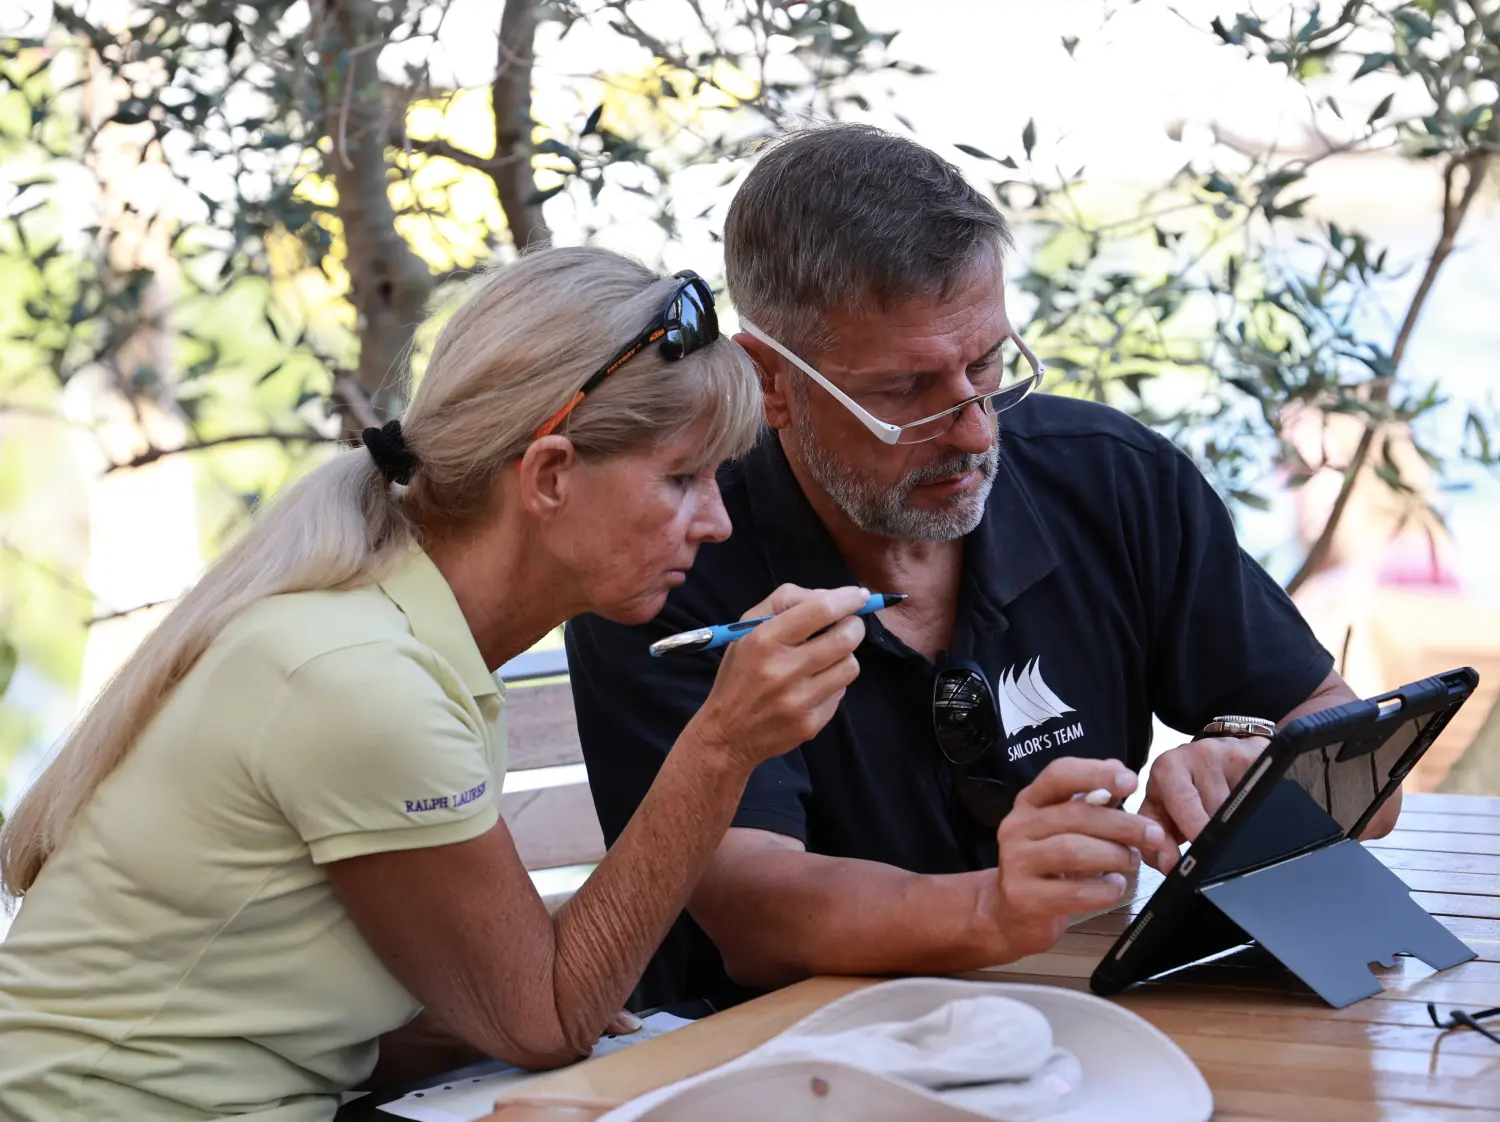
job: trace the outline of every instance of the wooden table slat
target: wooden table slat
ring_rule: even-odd
[[[1371,1122],[1371,1104],[1322,1097],[1233,1088],[1217,1091],[1214,1122],[1260,1122],[1269,1118],[1281,1122]],[[1494,1119],[1494,1112],[1423,1103],[1386,1102],[1381,1104],[1379,1118],[1384,1122],[1478,1122],[1482,1119]]]
[[[1387,867],[1396,870],[1487,874],[1500,876],[1500,855],[1418,850],[1389,847],[1381,847],[1370,849]]]
[[[1430,793],[1405,793],[1403,797],[1403,818],[1407,810],[1418,812],[1438,812],[1453,816],[1478,814],[1491,816],[1500,815],[1500,797]]]
[[[1500,814],[1479,814],[1455,815],[1443,813],[1418,811],[1410,812],[1403,810],[1400,819],[1402,833],[1447,832],[1488,835],[1492,836],[1500,834]]]
[[[1371,840],[1367,844],[1374,849],[1386,849],[1425,850],[1431,852],[1500,855],[1500,834],[1473,834],[1449,830],[1440,832],[1398,831],[1384,838]]]
[[[1393,1024],[1380,1021],[1354,1021],[1292,1015],[1284,1010],[1247,1011],[1228,1005],[1191,1009],[1169,1006],[1153,1006],[1143,1000],[1130,1002],[1130,1008],[1175,1039],[1190,1035],[1227,1037],[1238,1040],[1273,1041],[1328,1045],[1348,1049],[1374,1049],[1410,1052],[1427,1059],[1437,1054],[1475,1057],[1490,1065],[1500,1061],[1500,1053],[1493,1042],[1469,1031],[1444,1033],[1428,1024],[1425,1013],[1412,1023]],[[1428,1030],[1414,1033],[1413,1028]]]
[[[1198,1061],[1198,1068],[1214,1089],[1259,1091],[1273,1085],[1286,1095],[1313,1095],[1363,1104],[1369,1112],[1367,1118],[1382,1118],[1375,1105],[1389,1101],[1408,1104],[1495,1109],[1497,1085],[1492,1081],[1466,1077],[1440,1077],[1416,1074],[1361,1071],[1337,1071],[1245,1063]],[[1383,1056],[1378,1052],[1366,1056]]]

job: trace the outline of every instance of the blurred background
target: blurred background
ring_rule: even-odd
[[[602,242],[665,268],[692,267],[719,285],[722,215],[760,137],[803,119],[857,119],[913,134],[993,192],[1018,233],[1008,272],[1012,316],[1054,374],[1047,390],[1102,399],[1162,430],[1194,455],[1235,513],[1244,544],[1294,595],[1356,689],[1369,694],[1458,664],[1478,667],[1486,683],[1408,782],[1413,789],[1500,794],[1500,118],[1500,2],[1219,3],[1208,0],[873,0],[782,3],[769,0],[181,0],[174,2],[4,0],[0,35],[0,809],[9,807],[77,712],[258,505],[361,428],[401,409],[406,364],[419,376],[433,324],[475,271],[539,242]]]

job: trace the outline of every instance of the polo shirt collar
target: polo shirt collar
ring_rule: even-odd
[[[1004,608],[1058,567],[1058,556],[1025,482],[1005,452],[1004,433],[1002,428],[996,474],[981,522],[966,540],[964,576],[974,582],[975,589],[997,609]]]
[[[488,668],[452,591],[442,573],[421,548],[413,544],[406,558],[379,582],[380,589],[406,616],[414,638],[434,651],[451,665],[470,694],[476,698],[502,693],[500,685]]]
[[[778,434],[769,428],[742,463],[756,537],[764,552],[776,584],[791,582],[809,588],[823,588],[855,583],[851,572],[828,531],[808,501],[785,456]],[[1003,435],[996,477],[981,524],[965,539],[964,583],[995,610],[1004,608],[1057,567],[1057,555],[1023,480],[1004,453]]]

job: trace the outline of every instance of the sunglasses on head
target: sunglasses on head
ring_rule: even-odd
[[[965,812],[967,825],[992,833],[1012,809],[1019,789],[1003,781],[970,774],[969,767],[989,753],[1001,742],[998,709],[987,677],[976,663],[945,656],[939,663],[934,677],[932,704],[933,727],[938,746],[950,766],[955,804]]]
[[[677,361],[716,341],[720,334],[712,293],[707,283],[691,270],[683,270],[673,275],[680,282],[653,321],[587,380],[574,396],[533,435],[538,438],[554,432],[574,409],[607,377],[648,346],[659,341],[661,355],[667,361]]]

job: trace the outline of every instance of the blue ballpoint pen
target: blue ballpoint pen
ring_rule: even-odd
[[[654,658],[666,654],[708,651],[721,647],[742,637],[759,625],[775,617],[767,616],[732,623],[700,628],[671,635],[650,645],[650,653]],[[865,604],[854,614],[862,616],[872,614],[907,599],[906,594],[895,593],[885,594],[871,594]]]

